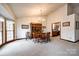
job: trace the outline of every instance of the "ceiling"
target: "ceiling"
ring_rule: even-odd
[[[42,16],[40,15],[45,16],[54,11],[61,6],[65,4],[63,3],[12,3],[10,4],[9,4],[12,9],[14,12],[16,16],[16,17],[20,17],[33,16]]]

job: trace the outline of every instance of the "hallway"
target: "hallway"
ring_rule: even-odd
[[[79,55],[79,42],[75,43],[69,42],[64,40],[60,40],[59,37],[54,37],[56,38],[50,38],[52,39],[51,42],[45,43],[35,43],[31,40],[27,40],[23,39],[24,40],[18,40],[5,45],[0,49],[0,55],[5,56],[3,55],[8,56],[48,56],[61,55]]]

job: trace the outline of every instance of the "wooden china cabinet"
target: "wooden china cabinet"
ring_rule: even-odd
[[[42,24],[38,23],[33,23],[29,24],[31,25],[31,38],[39,38],[41,36],[42,30]]]

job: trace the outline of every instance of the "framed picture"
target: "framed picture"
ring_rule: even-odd
[[[24,29],[29,29],[29,25],[21,25],[21,28]]]
[[[65,22],[61,24],[65,27],[68,26],[70,26],[70,22]]]
[[[79,21],[76,21],[76,29],[79,29]]]

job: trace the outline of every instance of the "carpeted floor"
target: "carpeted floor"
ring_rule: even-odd
[[[5,45],[0,49],[0,55],[2,56],[6,55],[4,56],[64,56],[62,55],[67,56],[65,55],[70,56],[75,55],[73,56],[79,55],[79,42],[75,43],[70,42],[63,40],[59,39],[59,37],[53,37],[55,38],[51,38],[51,42],[45,43],[35,43],[31,40],[25,40],[27,39],[19,40],[15,41]]]

